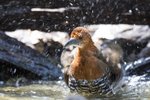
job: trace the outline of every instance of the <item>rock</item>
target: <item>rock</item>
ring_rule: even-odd
[[[94,25],[94,27],[96,27],[95,31],[93,35],[93,39],[102,38],[110,39],[119,38],[134,39],[132,40],[139,39],[141,40],[147,37],[150,37],[150,27],[147,25],[136,25],[120,24],[116,25],[118,24],[113,25],[115,24],[111,25],[112,24],[103,25],[105,24],[101,24],[99,25]],[[89,26],[89,28],[93,27],[91,26],[93,25]]]
[[[52,40],[55,41],[60,42],[58,43],[64,44],[69,37],[67,33],[65,32],[58,32],[60,31],[55,32],[51,32],[47,33],[49,32],[44,32],[36,30],[33,31],[29,29],[27,30],[23,30],[19,29],[21,30],[17,30],[10,32],[6,32],[7,35],[14,38],[32,48],[33,48],[37,49],[33,46],[41,41],[39,40],[41,40],[45,43]]]
[[[7,35],[14,38],[28,46],[36,50],[45,56],[50,58],[54,65],[55,63],[56,67],[59,63],[60,65],[60,57],[63,47],[63,46],[68,39],[69,37],[67,33],[65,32],[51,32],[49,33],[43,32],[36,30],[32,31],[29,29],[27,30],[18,30],[11,32],[6,32]]]
[[[43,79],[48,79],[55,80],[59,79],[59,78],[62,74],[60,68],[59,68],[55,65],[53,63],[51,60],[52,59],[47,58],[35,50],[34,50],[22,43],[13,38],[10,37],[6,35],[2,32],[1,31],[0,43],[1,47],[0,48],[0,60],[2,60],[10,63],[16,65],[16,67],[18,67],[31,72],[37,75]]]

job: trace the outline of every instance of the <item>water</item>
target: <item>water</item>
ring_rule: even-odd
[[[39,81],[37,85],[37,82],[26,86],[13,87],[9,86],[4,86],[0,88],[0,100],[9,100],[7,99],[16,100],[21,100],[19,99],[26,100],[46,100],[59,99],[57,100],[64,98],[65,98],[66,95],[69,94],[69,89],[64,86],[64,82],[56,81],[58,82],[54,82],[48,81],[50,82],[45,82]]]
[[[17,87],[11,86],[4,86],[0,87],[0,100],[37,100],[64,100],[70,95],[76,95],[78,94],[74,94],[70,93],[68,88],[63,81],[37,81],[39,82],[35,81],[37,82],[33,82],[33,84],[22,86]],[[119,88],[119,90],[114,96],[110,97],[95,97],[89,99],[92,100],[112,100],[138,100],[140,99],[145,100],[149,100],[150,96],[150,81],[142,81],[140,80],[144,78],[144,76],[134,76],[130,77],[125,77],[123,83],[125,83],[125,85],[123,87]]]

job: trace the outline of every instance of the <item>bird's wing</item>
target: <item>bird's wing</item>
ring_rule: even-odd
[[[102,61],[106,64],[107,64],[108,68],[106,69],[110,71],[108,72],[112,75],[110,75],[110,79],[113,81],[119,80],[121,76],[120,77],[121,73],[122,68],[121,70],[117,65],[116,63],[114,66],[110,60],[109,62],[105,56],[104,57],[101,51],[99,50],[97,50],[97,53],[95,55],[98,59]]]
[[[98,47],[101,49],[101,50],[103,54],[103,55],[107,56],[110,60],[111,62],[116,63],[122,63],[122,65],[124,61],[127,62],[135,61],[137,58],[137,56],[143,49],[144,48],[147,46],[148,42],[149,41],[143,41],[145,42],[140,41],[140,42],[133,40],[129,39],[117,38],[116,39],[104,41],[102,45]]]

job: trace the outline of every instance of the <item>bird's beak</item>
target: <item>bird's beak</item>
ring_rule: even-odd
[[[80,40],[79,39],[71,38],[64,46],[64,48],[71,45],[76,46],[78,46],[80,44]]]

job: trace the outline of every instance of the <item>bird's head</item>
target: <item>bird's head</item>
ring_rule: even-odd
[[[64,47],[66,47],[70,45],[80,46],[82,48],[83,47],[90,46],[88,45],[93,44],[93,42],[89,33],[89,30],[83,27],[79,27],[75,28],[71,33],[71,37],[70,40],[66,43]]]

